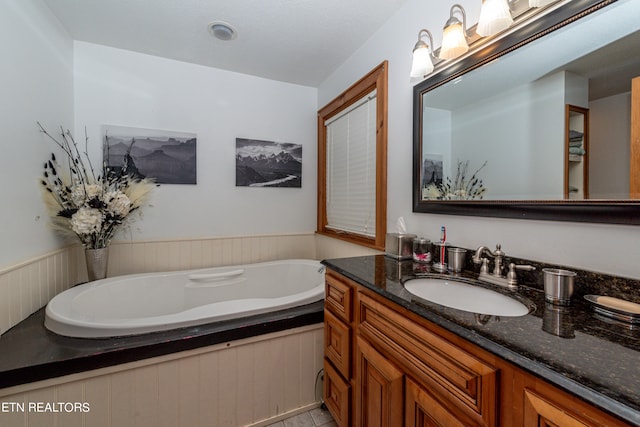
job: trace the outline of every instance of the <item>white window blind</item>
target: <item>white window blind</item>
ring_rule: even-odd
[[[358,234],[368,237],[375,237],[376,210],[376,92],[375,90],[348,108],[326,121],[326,191],[327,227],[334,230]]]

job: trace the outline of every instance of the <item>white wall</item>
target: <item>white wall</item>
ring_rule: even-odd
[[[630,165],[629,161],[630,155],[630,118],[631,92],[600,99],[589,104],[590,111],[589,120],[589,185],[590,197],[597,198],[627,198],[629,193]]]
[[[411,52],[421,28],[428,28],[434,33],[436,46],[441,45],[439,30],[447,19],[450,2],[427,2],[423,0],[408,0],[406,4],[373,36],[329,77],[318,89],[319,107],[324,105],[385,59],[389,59],[388,205],[388,224],[391,229],[399,216],[404,216],[409,230],[433,238],[438,238],[440,224],[446,224],[448,240],[455,244],[466,247],[501,244],[508,255],[563,264],[569,266],[635,278],[640,278],[637,261],[640,250],[637,243],[640,236],[640,227],[599,224],[585,224],[565,222],[537,221],[438,215],[412,213],[412,136],[412,85],[409,78]],[[604,13],[616,22],[633,19],[633,1],[615,3]],[[477,22],[481,1],[463,0],[469,23]],[[602,250],[603,242],[609,242],[614,251]]]
[[[119,239],[149,239],[186,238],[308,232],[315,229],[316,149],[316,123],[317,89],[289,84],[88,43],[74,42],[76,135],[83,135],[85,125],[98,159],[102,136],[101,127],[106,124],[197,133],[197,185],[164,185],[156,189],[151,202],[153,206],[144,210],[144,221],[137,223],[132,234],[119,235]],[[235,187],[235,137],[303,144],[303,166],[302,189]]]
[[[424,171],[424,167],[426,159],[442,160],[442,176],[438,178],[444,179],[448,176],[451,177],[451,171],[453,167],[452,152],[452,128],[451,111],[442,109],[425,107],[423,111],[424,121],[423,130],[423,159],[422,166],[422,187],[424,192],[425,184],[433,177]],[[434,124],[433,126],[426,126],[426,122]]]
[[[72,40],[46,6],[39,0],[3,0],[0,4],[0,51],[2,55],[2,65],[0,69],[0,146],[2,150],[0,165],[0,270],[4,267],[54,249],[60,244],[47,227],[47,217],[41,200],[38,179],[52,147],[38,131],[36,120],[51,129],[61,125],[73,127],[73,111]]]
[[[462,105],[453,112],[453,152],[453,159],[470,160],[469,176],[487,160],[487,166],[480,174],[487,189],[485,198],[506,200],[513,199],[563,199],[564,163],[564,73],[556,73],[533,82],[522,85],[471,104]],[[455,161],[451,167],[450,176],[455,176]]]

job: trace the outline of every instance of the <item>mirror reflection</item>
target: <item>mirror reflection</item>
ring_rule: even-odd
[[[439,200],[557,200],[630,200],[630,180],[639,174],[630,163],[630,144],[631,120],[632,78],[640,76],[640,32],[637,25],[598,25],[598,12],[566,26],[432,90],[427,89],[421,94],[420,195],[422,201]]]

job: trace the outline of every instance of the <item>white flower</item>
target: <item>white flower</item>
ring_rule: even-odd
[[[105,194],[105,198],[104,199],[107,204],[107,209],[111,214],[117,215],[121,217],[125,217],[131,211],[132,204],[128,196],[122,192],[118,190],[114,191],[111,191]]]
[[[100,231],[102,227],[103,216],[100,210],[92,208],[80,208],[77,212],[73,214],[70,221],[72,229],[76,234],[81,235],[96,233]]]
[[[101,186],[97,184],[89,184],[85,185],[81,184],[76,184],[78,185],[73,186],[71,193],[71,198],[73,202],[76,206],[82,206],[85,202],[94,198],[100,195],[103,191]]]
[[[40,130],[65,152],[68,173],[59,174],[67,168],[59,164],[54,153],[45,164],[41,181],[45,203],[58,230],[78,238],[86,248],[106,248],[121,226],[126,225],[124,220],[129,214],[142,206],[155,186],[152,180],[136,178],[130,175],[128,170],[123,170],[119,173],[111,169],[104,163],[100,174],[96,175],[86,154],[82,157],[75,141],[68,130],[62,132],[58,139],[50,134],[38,123]],[[74,213],[69,219],[69,211]]]
[[[430,199],[437,199],[441,197],[442,195],[440,190],[437,185],[433,184],[429,184],[424,190],[423,194],[423,198]]]

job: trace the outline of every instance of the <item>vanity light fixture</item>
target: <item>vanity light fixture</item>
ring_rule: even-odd
[[[477,23],[476,33],[483,37],[492,36],[509,27],[513,22],[513,21],[507,0],[483,0],[478,25]]]
[[[429,30],[421,29],[418,35],[418,40],[413,50],[413,58],[410,76],[413,79],[419,79],[429,74],[433,71],[434,67],[432,59],[433,55],[433,37]],[[423,35],[428,36],[429,42],[430,44],[425,43],[422,39]]]
[[[454,4],[450,10],[450,16],[445,25],[443,31],[442,43],[439,54],[439,58],[445,60],[456,58],[468,51],[469,47],[467,41],[467,33],[466,14],[464,8],[458,4]],[[462,16],[462,22],[456,17],[454,15],[456,11],[459,11]]]

